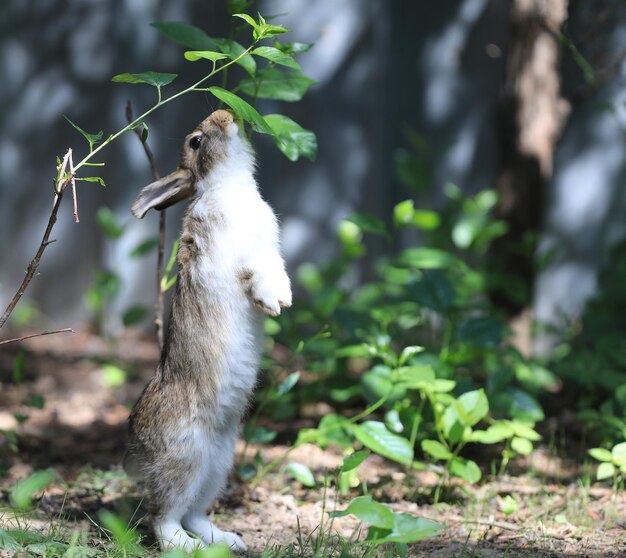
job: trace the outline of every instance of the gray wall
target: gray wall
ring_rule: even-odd
[[[265,0],[257,3],[263,14],[283,14],[276,20],[292,29],[291,40],[314,42],[316,47],[301,58],[304,72],[319,81],[302,103],[292,105],[267,102],[260,105],[261,113],[282,111],[319,135],[319,161],[288,163],[265,138],[254,138],[259,157],[259,179],[263,192],[282,218],[285,253],[293,270],[300,261],[325,259],[336,251],[334,232],[338,221],[355,210],[369,210],[386,219],[396,201],[416,195],[398,184],[393,175],[394,151],[404,144],[402,129],[408,125],[428,142],[429,189],[417,194],[418,204],[438,204],[444,182],[451,181],[471,192],[493,185],[497,155],[495,140],[495,107],[506,55],[508,0],[443,0],[436,2],[361,0]],[[181,75],[175,83],[186,84],[199,74],[198,67],[182,60],[182,49],[162,38],[148,23],[157,20],[179,20],[194,24],[214,35],[224,34],[227,23],[223,2],[125,0],[30,1],[8,0],[0,25],[0,130],[0,304],[8,302],[38,244],[52,200],[51,189],[55,160],[69,145],[82,154],[82,140],[61,116],[65,114],[91,133],[103,129],[106,135],[124,125],[124,105],[130,96],[137,112],[153,100],[152,88],[110,83],[110,76],[125,71],[171,71]],[[554,305],[576,307],[593,286],[592,274],[605,245],[621,234],[622,197],[618,200],[623,172],[623,134],[614,115],[600,114],[594,109],[600,100],[618,101],[624,73],[622,66],[596,94],[573,104],[572,117],[560,148],[545,241],[566,249],[555,267],[540,277],[537,311],[544,318],[555,315]],[[78,325],[88,317],[82,297],[95,267],[111,267],[122,275],[124,287],[118,302],[120,309],[137,302],[150,304],[155,291],[151,259],[129,260],[126,254],[140,240],[155,233],[156,216],[133,222],[128,209],[139,188],[150,181],[149,169],[137,139],[128,135],[104,152],[106,190],[86,182],[79,187],[80,225],[73,224],[70,203],[65,204],[39,274],[27,292],[50,318],[50,325]],[[182,137],[217,104],[210,96],[196,95],[174,103],[149,118],[150,140],[163,174],[176,166]],[[98,206],[107,204],[129,227],[121,241],[113,243],[103,238],[94,221]],[[605,46],[615,48],[625,28],[623,22],[613,21]],[[598,233],[586,238],[586,248],[577,241],[583,223]],[[562,284],[573,284],[581,292],[559,299]],[[176,234],[179,212],[169,212],[169,232]],[[584,281],[575,280],[582,261],[588,275]],[[592,202],[598,205],[591,214],[583,209]],[[574,68],[572,82],[580,81]]]

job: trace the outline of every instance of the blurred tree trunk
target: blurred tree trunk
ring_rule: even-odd
[[[560,29],[567,17],[568,0],[513,0],[510,19],[511,27],[505,81],[498,110],[498,142],[500,147],[499,166],[496,188],[500,197],[496,215],[508,223],[508,233],[492,245],[493,263],[502,272],[495,275],[501,278],[492,288],[492,300],[512,314],[516,314],[530,303],[535,272],[533,261],[538,231],[543,219],[546,185],[551,178],[555,148],[568,113],[568,103],[560,97],[559,59],[560,55]]]

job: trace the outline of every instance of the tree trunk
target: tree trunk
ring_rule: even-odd
[[[568,0],[513,0],[511,11],[511,30],[505,81],[498,110],[498,130],[500,151],[499,170],[496,187],[500,197],[496,215],[508,223],[508,233],[492,245],[493,264],[502,272],[495,275],[501,277],[492,288],[493,301],[515,315],[531,302],[535,271],[533,262],[538,231],[543,219],[545,200],[545,188],[552,175],[555,147],[568,113],[568,104],[560,95],[559,57],[560,53],[560,29],[567,16]]]

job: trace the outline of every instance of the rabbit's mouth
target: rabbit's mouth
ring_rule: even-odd
[[[143,218],[149,209],[162,210],[194,195],[195,191],[195,182],[193,178],[193,174],[189,169],[179,168],[177,170],[159,180],[152,183],[144,188],[139,195],[131,209],[134,216],[138,218]]]

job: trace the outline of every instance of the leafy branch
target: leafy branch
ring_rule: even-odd
[[[104,186],[103,178],[96,176],[78,177],[77,172],[86,166],[103,166],[104,162],[95,162],[95,156],[111,143],[130,130],[140,131],[140,138],[144,146],[148,136],[148,128],[144,120],[154,112],[172,101],[192,92],[209,92],[230,107],[236,115],[251,126],[252,130],[272,136],[278,148],[292,161],[302,156],[314,159],[317,147],[314,134],[283,115],[273,115],[261,116],[255,108],[235,94],[220,86],[202,87],[212,78],[221,72],[225,73],[234,64],[241,65],[257,84],[255,55],[268,61],[268,66],[259,72],[261,81],[270,84],[259,96],[291,101],[298,100],[314,82],[298,72],[299,66],[291,56],[299,50],[291,45],[280,45],[275,39],[274,46],[257,46],[260,41],[272,38],[287,31],[284,27],[268,24],[259,13],[257,20],[246,14],[234,13],[232,15],[245,21],[252,29],[252,43],[246,48],[232,39],[212,38],[199,29],[189,25],[174,23],[161,23],[153,24],[161,33],[191,49],[185,52],[185,59],[192,61],[208,60],[213,63],[211,71],[193,84],[167,97],[163,97],[162,88],[176,80],[177,74],[153,72],[124,73],[113,76],[113,81],[120,83],[145,84],[155,87],[157,91],[157,102],[136,118],[129,118],[128,124],[102,141],[102,131],[92,135],[67,118],[68,122],[87,140],[89,147],[89,153],[75,165],[72,159],[72,149],[68,150],[62,162],[58,161],[57,173],[54,182],[54,204],[40,246],[28,267],[24,279],[0,319],[0,328],[4,325],[34,276],[47,246],[51,243],[50,235],[56,221],[58,210],[66,188],[71,186],[73,196],[75,221],[79,222],[76,192],[76,181],[97,182]],[[282,84],[274,69],[275,64],[295,71],[282,76]],[[239,87],[246,93],[246,86],[243,80]],[[255,86],[255,99],[258,93]]]

